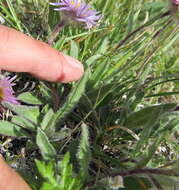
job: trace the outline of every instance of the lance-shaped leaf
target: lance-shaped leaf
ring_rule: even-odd
[[[88,176],[88,169],[91,155],[89,141],[89,134],[88,127],[87,125],[83,123],[82,126],[82,130],[81,137],[80,141],[79,148],[77,155],[77,156],[79,160],[80,169],[79,170],[79,174],[82,180],[85,181]]]
[[[39,127],[37,131],[36,142],[41,151],[42,155],[45,160],[54,159],[56,158],[56,151],[52,144],[50,143],[48,138],[46,134],[45,134]]]
[[[144,108],[139,111],[135,112],[130,115],[129,116],[126,120],[124,125],[128,127],[129,128],[139,128],[143,126],[144,126],[149,123],[153,123],[153,124],[158,120],[161,115],[169,111],[174,110],[174,109],[176,106],[176,104],[172,103],[170,104],[156,105]]]
[[[73,89],[70,93],[65,103],[57,112],[52,118],[48,124],[45,130],[46,133],[49,134],[54,132],[54,128],[56,123],[69,113],[76,105],[85,91],[86,84],[88,80],[89,76],[89,69],[88,69],[82,79],[76,83],[73,87]]]
[[[42,100],[41,102],[40,99],[35,96],[31,93],[30,92],[26,92],[24,93],[23,93],[18,96],[18,100],[22,100],[21,101],[29,104],[40,105],[42,104]]]
[[[22,136],[26,137],[30,137],[30,136],[27,132],[17,125],[12,123],[8,121],[0,121],[0,134],[7,135],[7,136],[22,137]]]
[[[16,105],[8,103],[4,103],[6,102],[2,103],[2,104],[13,112],[20,116],[26,120],[28,121],[26,122],[30,122],[35,125],[36,124],[38,123],[39,113],[40,115],[39,111],[39,107],[37,106],[32,106]]]

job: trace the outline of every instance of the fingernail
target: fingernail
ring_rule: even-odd
[[[83,72],[83,66],[79,61],[74,58],[63,53],[62,53],[64,57],[70,66],[71,65],[73,67],[75,67],[82,70]]]
[[[64,58],[64,62],[62,63],[63,65],[63,73],[59,79],[58,80],[64,83],[66,83],[78,80],[81,78],[84,72],[84,69],[82,64],[77,60],[65,54],[62,54],[63,58]]]

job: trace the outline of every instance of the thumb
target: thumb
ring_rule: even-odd
[[[83,67],[81,63],[73,58],[57,51],[45,43],[35,40],[13,29],[0,25],[0,69],[9,71],[20,72],[27,72],[40,78],[45,80],[59,82],[68,82],[78,80],[83,74]]]
[[[0,189],[7,190],[30,190],[30,188],[20,176],[12,169],[5,163],[1,155],[0,156],[0,172],[1,170],[0,175]]]

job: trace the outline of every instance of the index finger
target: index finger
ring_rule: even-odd
[[[83,67],[81,63],[75,59],[59,52],[51,47],[45,43],[33,39],[13,29],[0,25],[0,69],[9,71],[20,72],[27,72],[40,78],[46,80],[50,81],[63,82],[68,82],[72,81],[77,80],[83,75]]]

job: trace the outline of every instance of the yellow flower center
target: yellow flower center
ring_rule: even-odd
[[[78,2],[78,4],[74,7],[77,8],[80,6],[80,2]],[[76,3],[72,0],[71,3],[71,5],[74,5]]]
[[[2,88],[0,88],[0,100],[1,102],[4,98],[3,99],[4,96],[4,92]]]

